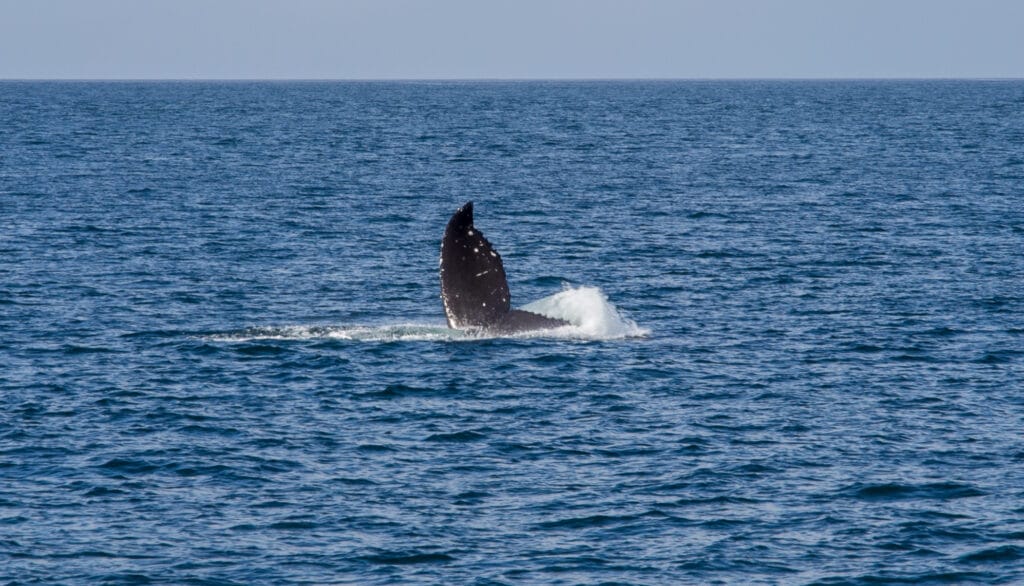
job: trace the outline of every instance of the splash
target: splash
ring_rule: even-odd
[[[567,321],[570,325],[559,328],[505,335],[451,329],[442,325],[430,324],[405,324],[374,326],[346,326],[302,325],[271,327],[255,327],[205,336],[209,340],[219,342],[245,342],[261,340],[342,340],[375,342],[422,341],[453,342],[500,338],[554,338],[588,340],[607,340],[647,336],[650,332],[623,315],[607,298],[599,288],[582,286],[577,288],[568,287],[560,292],[533,302],[520,309]]]
[[[567,321],[572,325],[550,331],[553,336],[602,340],[647,336],[650,331],[637,325],[634,321],[625,316],[608,300],[606,295],[597,287],[583,286],[579,287],[567,287],[560,292],[533,302],[520,309]]]

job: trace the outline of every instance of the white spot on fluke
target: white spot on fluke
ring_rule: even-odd
[[[474,235],[474,231],[471,229],[467,231],[467,233],[469,236],[473,236]]]
[[[486,305],[486,302],[483,302],[482,305],[484,307],[486,307],[487,303]]]
[[[493,257],[497,257],[497,256],[496,252],[492,251],[491,250],[490,255]]]
[[[479,248],[476,248],[475,246],[474,251],[475,253],[479,253]]]

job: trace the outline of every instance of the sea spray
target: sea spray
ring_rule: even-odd
[[[533,302],[523,307],[524,310],[567,321],[573,325],[551,331],[560,337],[573,337],[587,339],[612,339],[644,336],[650,333],[649,330],[640,327],[632,320],[626,317],[610,302],[605,294],[598,287],[583,286],[579,287],[567,287],[560,292]]]

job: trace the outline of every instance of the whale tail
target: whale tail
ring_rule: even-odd
[[[459,329],[476,328],[509,333],[521,331],[553,328],[568,325],[568,322],[525,311],[511,309],[511,299],[506,275],[500,255],[473,223],[473,204],[471,200],[456,211],[447,224],[441,246],[440,267],[441,295],[449,327]]]

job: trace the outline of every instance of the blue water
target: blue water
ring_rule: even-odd
[[[1024,82],[749,82],[421,83],[0,83],[0,583],[89,584],[566,584],[1024,582]],[[477,223],[504,258],[514,302],[574,316],[569,332],[518,337],[474,337],[446,330],[436,274],[441,234],[451,212],[472,198]]]

